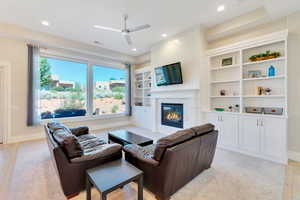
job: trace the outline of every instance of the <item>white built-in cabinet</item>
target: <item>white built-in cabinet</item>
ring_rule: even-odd
[[[238,145],[238,128],[237,123],[238,125],[238,119],[236,116],[232,115],[225,115],[213,114],[209,114],[208,117],[209,122],[213,123],[216,127],[216,128],[219,132],[219,136],[218,145],[225,147],[234,148],[236,148]]]
[[[207,121],[214,124],[219,131],[218,147],[254,156],[281,163],[287,163],[287,122],[288,118],[287,73],[287,64],[288,60],[287,49],[287,43],[288,31],[282,31],[254,39],[240,42],[235,44],[208,51],[208,55],[210,70],[210,83],[209,106],[206,111]],[[260,114],[246,113],[246,107],[277,108],[282,108],[284,112],[280,115]],[[267,52],[265,51],[280,52],[280,56],[272,59],[259,61],[250,61],[249,58],[253,55]],[[271,94],[257,95],[257,89],[258,88],[271,88]],[[268,76],[268,70],[271,65],[275,67],[276,74],[273,76]],[[232,63],[224,67],[222,61],[227,58],[232,58]],[[261,76],[255,77],[249,75],[254,71],[260,71]],[[224,112],[217,111],[220,107]]]
[[[242,114],[221,113],[213,112],[207,112],[207,121],[215,125],[217,130],[219,131],[218,142],[218,147],[221,148],[242,153],[285,164],[287,161],[287,143],[286,139],[287,119],[283,117],[273,116],[254,116]]]
[[[133,89],[134,93],[133,94],[134,103],[133,108],[133,117],[135,125],[145,128],[150,129],[152,129],[153,119],[151,106],[152,106],[151,90],[152,86],[152,72],[150,67],[145,67],[135,70],[134,69]]]

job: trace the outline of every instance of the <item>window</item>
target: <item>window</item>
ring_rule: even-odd
[[[56,58],[42,56],[40,59],[40,79],[39,102],[39,112],[41,116],[41,119],[62,118],[84,116],[92,116],[109,115],[125,113],[128,108],[126,104],[127,83],[127,69],[118,68],[94,65],[90,65],[87,63],[83,63]]]
[[[81,63],[62,60],[44,57],[40,57],[40,102],[39,102],[41,117],[42,119],[55,118],[59,118],[81,116],[85,116],[87,112],[87,103],[86,99],[87,95],[87,65]]]
[[[125,95],[126,84],[125,80],[126,72],[124,69],[119,69],[107,67],[99,66],[93,66],[93,87],[94,91],[93,106],[93,114],[96,115],[124,113],[126,108],[125,103]]]

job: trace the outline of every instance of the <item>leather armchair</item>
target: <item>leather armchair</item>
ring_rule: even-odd
[[[144,186],[152,192],[159,199],[164,200],[168,199],[178,190],[199,174],[206,169],[210,168],[215,152],[218,134],[218,132],[214,130],[214,126],[210,124],[205,125],[184,130],[158,140],[157,144],[141,147],[135,144],[127,145],[123,148],[125,152],[125,159],[144,172]]]
[[[53,125],[49,129],[49,124],[44,126],[47,138],[48,145],[55,170],[59,178],[62,189],[67,198],[70,198],[77,195],[81,191],[85,189],[86,177],[86,170],[100,165],[105,163],[111,161],[122,158],[122,149],[121,145],[117,144],[106,144],[98,138],[92,134],[89,134],[89,130],[88,127],[81,127],[70,129],[59,123],[56,122],[51,124]],[[57,140],[54,135],[55,135],[55,130],[59,130],[63,131],[66,130],[70,134],[74,134],[80,145],[83,149],[83,155],[79,157],[73,158],[68,157],[66,150]],[[89,155],[84,155],[85,149],[83,148],[89,148],[89,141],[97,143],[95,150],[96,153],[91,155],[91,151],[89,151]],[[103,154],[100,150],[106,148],[107,149],[111,148],[112,149]],[[97,145],[101,146],[101,148],[97,149]],[[96,145],[90,145],[94,147]]]

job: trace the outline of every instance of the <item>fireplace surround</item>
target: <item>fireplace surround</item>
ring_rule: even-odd
[[[179,128],[183,128],[183,115],[184,117],[183,108],[183,104],[175,103],[162,103],[161,106],[161,124],[164,125]]]

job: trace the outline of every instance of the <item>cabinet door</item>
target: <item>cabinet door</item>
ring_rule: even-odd
[[[248,151],[252,153],[259,153],[260,151],[260,127],[259,123],[261,119],[260,117],[248,116],[242,116],[240,119],[239,144],[241,149]]]
[[[218,131],[220,128],[220,123],[219,118],[220,120],[219,114],[213,113],[208,113],[207,116],[207,122],[212,124],[216,126],[215,127]]]
[[[207,122],[208,122],[214,125],[215,125],[215,129],[219,131],[218,139],[217,143],[218,145],[220,144],[221,132],[220,115],[216,113],[208,113],[207,116],[207,120],[206,118]]]
[[[287,151],[286,146],[286,119],[268,117],[264,117],[262,121],[261,128],[262,126],[262,142],[261,146],[262,152],[265,156],[273,157],[275,159],[279,159],[283,158],[284,160],[285,152]]]
[[[237,116],[229,115],[221,115],[221,139],[220,144],[226,147],[235,148],[238,146],[238,118]]]

